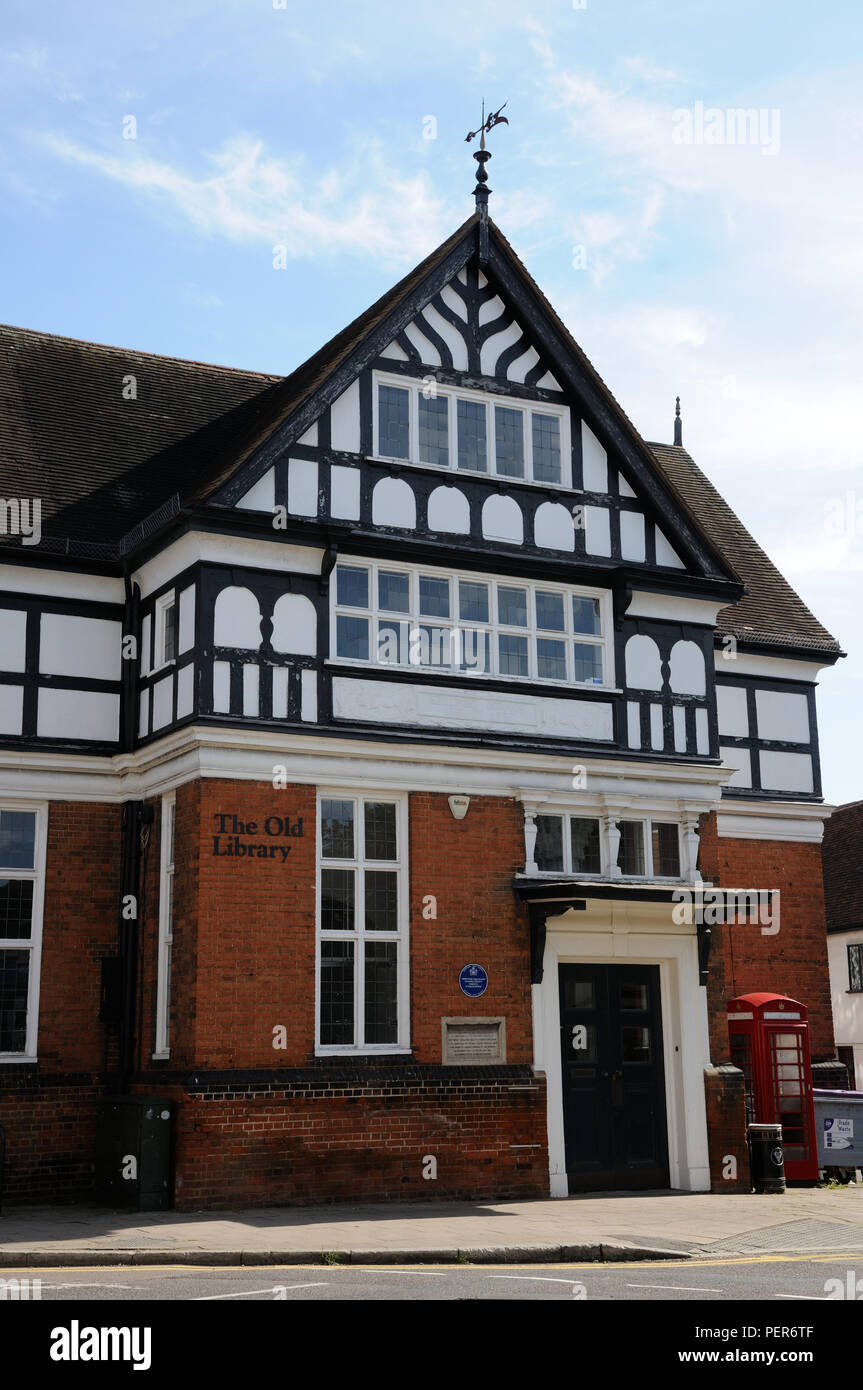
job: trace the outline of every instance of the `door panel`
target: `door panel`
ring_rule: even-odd
[[[570,1191],[660,1187],[668,1185],[664,1076],[658,967],[618,965],[561,965],[559,969],[564,1123],[567,1173]]]

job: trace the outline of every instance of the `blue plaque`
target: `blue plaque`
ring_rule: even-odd
[[[459,976],[459,982],[462,992],[468,996],[473,998],[481,996],[488,987],[488,973],[478,964],[472,963],[462,969]]]

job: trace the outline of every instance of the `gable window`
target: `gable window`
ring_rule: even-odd
[[[848,945],[849,992],[863,992],[863,942]]]
[[[564,464],[569,438],[568,413],[563,407],[491,397],[484,393],[435,385],[433,393],[420,382],[390,381],[379,378],[374,399],[376,420],[375,437],[378,456],[444,468],[561,486],[570,485],[570,469]]]
[[[332,618],[331,653],[339,660],[405,667],[439,668],[453,674],[550,683],[593,686],[611,683],[610,626],[601,594],[479,575],[404,568],[395,565],[345,560],[336,566]]]
[[[0,810],[0,1059],[18,1061],[36,1058],[44,880],[44,813],[3,806]]]
[[[318,823],[318,890],[317,1043],[319,1051],[364,1052],[403,1050],[407,1045],[407,973],[406,836],[404,800],[385,796],[335,795],[320,797]]]

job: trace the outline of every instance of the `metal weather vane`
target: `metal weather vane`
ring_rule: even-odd
[[[468,143],[480,134],[480,148],[485,150],[485,135],[496,125],[500,123],[509,123],[508,118],[499,114],[508,103],[504,102],[501,107],[486,118],[483,100],[482,111],[482,124],[477,130],[469,132],[465,138]]]

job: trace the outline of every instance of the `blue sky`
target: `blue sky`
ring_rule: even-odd
[[[643,435],[670,440],[674,394],[683,397],[684,442],[803,597],[851,655],[823,677],[819,697],[825,796],[836,802],[861,798],[863,487],[859,414],[863,307],[863,43],[863,12],[854,0],[815,6],[766,0],[593,0],[527,5],[506,0],[415,7],[386,0],[363,6],[325,0],[310,8],[289,0],[152,0],[146,5],[5,2],[0,69],[3,321],[104,342],[266,371],[289,372],[469,215],[474,166],[463,135],[477,124],[482,96],[511,117],[490,139],[491,211]],[[674,116],[699,104],[706,110],[763,110],[762,138],[745,143],[678,143]],[[273,245],[288,247],[287,268],[273,269]]]

